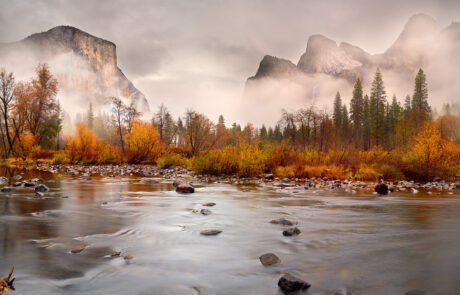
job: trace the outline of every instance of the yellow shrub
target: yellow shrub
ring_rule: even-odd
[[[366,165],[361,165],[354,175],[354,179],[363,181],[367,180],[368,181],[377,181],[381,175],[372,168]]]
[[[71,162],[71,157],[69,153],[65,151],[61,151],[54,154],[52,161],[53,164],[70,164]]]
[[[280,166],[276,168],[274,172],[274,175],[281,178],[294,178],[295,176],[296,167],[295,166],[291,166],[283,167],[285,166]]]
[[[186,159],[184,159],[181,155],[177,154],[171,154],[171,153],[159,158],[158,157],[157,163],[159,167],[163,169],[172,167],[181,166],[186,166]]]

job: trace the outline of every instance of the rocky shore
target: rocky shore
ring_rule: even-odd
[[[318,193],[324,190],[333,191],[342,191],[346,193],[371,193],[383,195],[390,194],[393,192],[408,192],[414,194],[424,192],[431,195],[452,194],[456,191],[460,191],[460,178],[455,181],[446,181],[438,177],[428,182],[418,182],[406,180],[392,181],[381,180],[377,182],[371,182],[355,181],[349,178],[345,179],[311,178],[302,179],[294,178],[278,178],[271,174],[267,174],[259,177],[238,177],[230,175],[215,176],[203,175],[197,175],[190,169],[177,167],[168,169],[163,169],[150,165],[93,165],[89,166],[83,165],[61,165],[39,164],[36,169],[53,173],[66,173],[80,177],[88,177],[92,176],[111,177],[134,176],[158,178],[164,180],[169,180],[186,179],[190,182],[201,183],[226,183],[236,185],[253,185],[260,188],[278,189],[293,193],[297,193],[307,190],[313,193]],[[190,193],[194,192],[193,185],[189,186],[182,184],[181,192]]]

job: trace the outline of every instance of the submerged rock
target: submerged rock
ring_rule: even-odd
[[[268,253],[261,255],[259,258],[261,263],[265,266],[269,266],[274,264],[278,264],[281,263],[281,259],[280,261],[279,257],[272,253]]]
[[[280,278],[278,284],[279,288],[285,293],[291,293],[301,291],[308,289],[311,285],[311,284],[305,281],[295,277],[287,273]]]
[[[288,220],[284,218],[278,218],[280,219],[275,219],[270,221],[270,223],[275,224],[279,224],[285,226],[293,226],[293,225],[298,223],[296,222],[295,222]]]
[[[216,205],[216,203],[212,202],[208,202],[210,203],[202,203],[202,207],[203,206],[211,207]]]
[[[210,230],[204,230],[200,232],[201,235],[210,236],[214,236],[219,234],[223,231],[221,230],[212,229]]]
[[[283,231],[283,235],[286,236],[296,236],[300,234],[302,232],[296,227],[292,228],[290,228],[286,230]]]
[[[77,254],[82,252],[85,248],[83,247],[79,248],[76,248],[71,250],[70,252],[73,254]]]
[[[12,191],[12,188],[10,187],[2,187],[0,191],[3,193],[7,193]]]

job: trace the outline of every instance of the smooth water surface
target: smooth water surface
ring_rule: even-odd
[[[15,265],[16,291],[7,294],[266,294],[278,294],[277,281],[287,271],[313,284],[307,294],[320,294],[329,289],[346,289],[353,294],[402,294],[414,288],[444,294],[460,294],[460,195],[444,193],[440,196],[397,192],[383,198],[369,193],[352,193],[321,190],[315,193],[301,189],[275,189],[271,187],[239,186],[222,183],[197,184],[196,194],[182,195],[175,192],[169,180],[160,180],[160,184],[150,184],[144,177],[128,176],[104,177],[99,176],[87,177],[4,169],[1,174],[10,177],[22,172],[23,179],[42,177],[51,190],[44,198],[37,198],[33,190],[23,188],[0,194],[0,276],[7,275],[11,266]],[[301,234],[295,237],[283,237],[282,232],[285,227],[268,222],[281,217],[297,221]],[[271,251],[281,258],[283,264],[267,267],[261,266],[258,256]],[[202,229],[219,229],[224,231],[218,236],[200,236]],[[211,209],[212,214],[205,216],[192,209]],[[202,207],[203,202],[216,202],[215,207]]]

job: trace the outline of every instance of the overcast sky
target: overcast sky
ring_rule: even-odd
[[[58,25],[72,25],[94,35],[114,42],[117,46],[118,64],[130,80],[145,94],[153,109],[162,102],[177,114],[189,107],[207,113],[214,121],[221,112],[230,120],[242,120],[229,102],[240,99],[246,78],[254,74],[263,55],[268,54],[289,59],[296,63],[305,49],[308,37],[312,34],[321,33],[339,42],[345,41],[361,47],[371,53],[381,53],[392,44],[411,15],[422,12],[433,16],[441,28],[455,21],[460,21],[460,1],[395,0],[377,1],[363,0],[323,1],[267,0],[223,0],[219,1],[203,0],[162,0],[154,1],[134,0],[88,1],[40,0],[20,1],[0,0],[0,43],[20,40],[33,33],[47,30]]]

